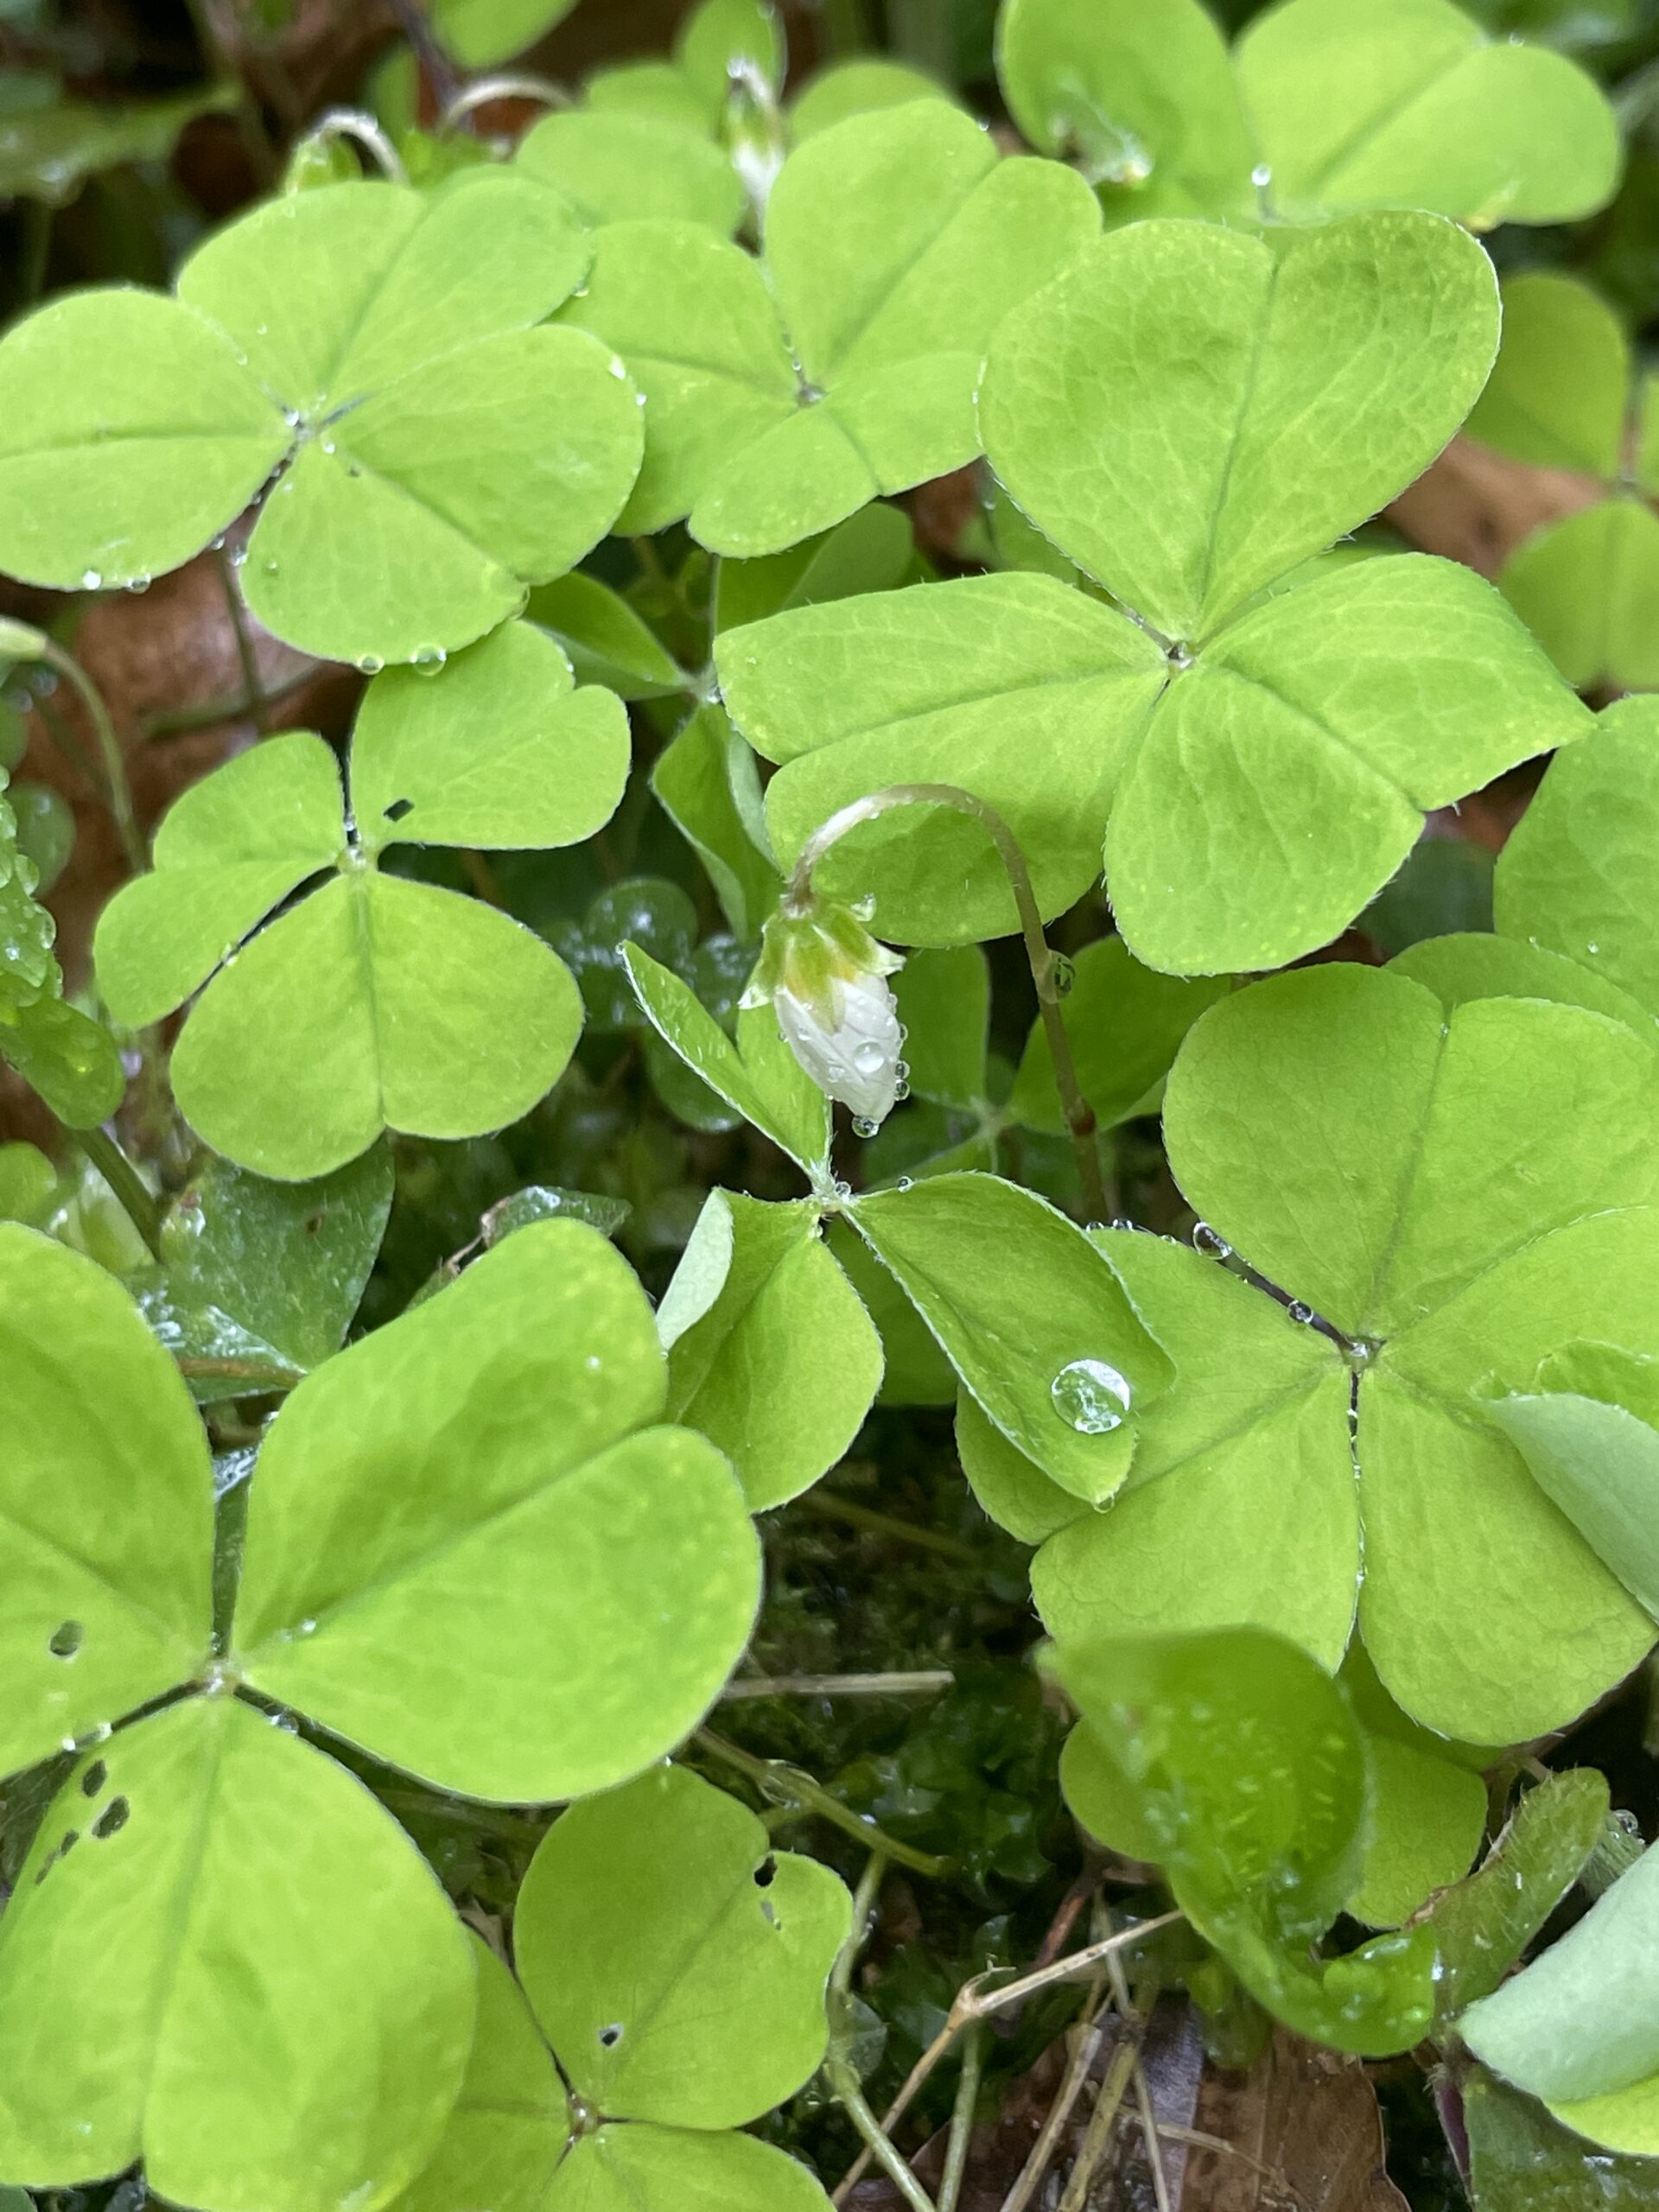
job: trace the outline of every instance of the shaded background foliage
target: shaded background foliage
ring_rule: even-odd
[[[1085,1847],[1058,1792],[1061,1714],[1024,1661],[1037,1635],[1022,1548],[987,1522],[960,1482],[944,1389],[937,1409],[877,1410],[830,1480],[765,1522],[769,1596],[747,1669],[755,1676],[948,1669],[956,1687],[930,1698],[742,1700],[724,1708],[721,1730],[741,1751],[791,1763],[907,1846],[956,1862],[950,1882],[918,1886],[894,1874],[855,1989],[861,2065],[879,2108],[938,2031],[961,1983],[987,1965],[1029,1962],[1062,1942],[1103,1872],[1115,1905],[1140,1901],[1143,1870]],[[712,1185],[781,1198],[796,1187],[782,1155],[686,1082],[641,1024],[613,948],[626,936],[692,978],[707,1004],[734,1003],[753,955],[728,935],[706,877],[651,793],[647,774],[679,715],[672,699],[635,707],[635,772],[618,815],[589,845],[548,855],[403,855],[398,867],[496,901],[551,940],[580,976],[589,1018],[575,1063],[547,1101],[504,1135],[454,1146],[399,1138],[391,1220],[360,1317],[371,1327],[395,1315],[526,1185],[615,1201],[618,1241],[654,1294],[663,1290]],[[274,184],[286,149],[324,107],[358,99],[409,21],[392,0],[0,0],[0,322],[61,289],[111,279],[159,285],[200,235]],[[1173,1998],[1156,2013],[1147,2067],[1187,2131],[1183,2201],[1225,2211],[1370,2212],[1458,2204],[1463,2194],[1428,2088],[1405,2061],[1366,2069],[1278,2034],[1269,2044]],[[342,741],[363,689],[359,676],[259,634],[245,665],[211,554],[135,595],[79,602],[0,586],[0,608],[70,639],[111,705],[144,821],[264,728],[306,725]],[[1618,308],[1639,347],[1659,328],[1659,0],[1466,0],[1488,29],[1546,41],[1580,59],[1611,89],[1629,138],[1618,197],[1586,224],[1500,232],[1493,250],[1503,275],[1540,265],[1582,274]],[[49,899],[71,983],[84,978],[91,925],[122,873],[113,831],[72,757],[88,735],[60,691],[16,677],[0,702],[0,738],[44,790],[41,830],[64,854]],[[1422,937],[1491,925],[1491,865],[1537,782],[1534,763],[1431,820],[1424,843],[1333,955],[1376,963]],[[1387,518],[1405,541],[1494,575],[1531,529],[1593,500],[1590,480],[1514,463],[1460,438]],[[848,51],[880,48],[936,73],[995,118],[994,0],[780,0],[794,79]],[[998,2023],[989,2037],[969,2212],[1000,2205],[1053,2099],[1077,1993],[1060,1989]],[[454,1897],[483,1926],[506,1913],[545,1822],[448,1800],[359,1758],[363,1776],[411,1830]],[[1651,1834],[1659,1818],[1659,1676],[1645,1669],[1541,1758],[1606,1770],[1615,1802]],[[661,53],[685,10],[675,0],[583,0],[524,64],[562,81],[631,54]],[[709,577],[677,530],[646,557],[613,541],[591,563],[694,659]],[[1195,1223],[1169,1175],[1154,1118],[1129,1119],[1114,1138],[1120,1210],[1139,1226],[1188,1236]],[[973,572],[979,491],[971,470],[906,498],[926,573]],[[871,1181],[975,1134],[971,1115],[916,1101],[863,1155]],[[992,945],[992,1089],[1004,1095],[1023,1049],[1030,1010],[1016,946]],[[813,2087],[767,2125],[832,2177],[858,2146],[831,2101]],[[1057,1137],[1007,1128],[996,1137],[1009,1170],[1065,1204],[1077,1197],[1071,1154]],[[754,1790],[773,1831],[856,1878],[862,1855],[832,1821]],[[0,1877],[16,1872],[54,1776],[12,1783],[0,1802]],[[93,1251],[119,1254],[124,1226],[94,1190],[50,1193]],[[0,1068],[0,1141],[52,1139],[27,1092]],[[130,1101],[137,1147],[184,1175],[160,1101]],[[1074,956],[1110,928],[1097,892],[1054,926],[1053,942]],[[1143,2158],[1127,2138],[1104,2206],[1152,2202]],[[920,2104],[912,2141],[941,2125],[950,2083],[937,2076]],[[482,111],[478,127],[516,133],[532,111],[507,99]],[[131,2206],[136,2183],[48,2201]],[[886,2183],[864,2183],[851,2201],[874,2212],[899,2202]],[[1147,1967],[1147,1992],[1188,1964],[1176,1951]],[[1259,10],[1226,0],[1214,12],[1236,29]],[[1373,2088],[1389,2122],[1386,2179]]]

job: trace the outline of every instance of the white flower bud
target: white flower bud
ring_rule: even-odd
[[[861,1122],[880,1125],[898,1102],[902,1039],[895,999],[884,974],[866,971],[849,978],[835,977],[829,988],[832,1018],[827,1024],[812,1004],[798,997],[785,984],[776,989],[772,1002],[783,1035],[803,1068],[828,1095],[845,1103]]]
[[[772,1005],[782,1034],[799,1064],[822,1090],[851,1108],[862,1135],[870,1135],[904,1095],[903,1034],[887,976],[903,965],[902,958],[873,938],[861,913],[836,901],[816,898],[809,891],[792,899],[787,895],[764,927],[761,957],[741,1002],[746,1007]]]

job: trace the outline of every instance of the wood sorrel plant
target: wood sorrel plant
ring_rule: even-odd
[[[1659,1870],[1610,1802],[1657,1802],[1635,1696],[1659,1615],[1659,721],[1639,687],[1659,668],[1652,397],[1618,313],[1574,276],[1495,270],[1481,233],[1592,215],[1618,187],[1615,111],[1583,67],[1432,0],[1279,0],[1228,43],[1198,0],[1001,0],[996,127],[906,44],[808,69],[767,0],[702,0],[665,55],[559,82],[541,67],[569,0],[410,0],[358,112],[266,109],[256,50],[203,15],[214,86],[87,124],[44,83],[0,170],[36,212],[0,367],[0,1042],[22,1136],[0,1162],[0,2195],[131,2187],[213,2212],[823,2212],[874,2165],[878,2205],[1198,2203],[1216,2138],[1159,2070],[1165,2028],[1269,2087],[1287,2178],[1319,2099],[1281,2093],[1309,2042],[1360,2172],[1382,2156],[1361,2060],[1429,2055],[1436,2094],[1393,2082],[1478,2212],[1659,2202]],[[213,230],[169,219],[166,289],[65,264],[50,207],[219,106],[272,188]],[[1484,578],[1376,523],[1464,428],[1492,454],[1586,478],[1586,499]],[[101,681],[111,635],[168,618],[109,594],[200,568],[243,688],[200,715],[188,683],[151,727]],[[1486,887],[1446,812],[1515,770],[1532,796]],[[1049,2102],[1012,2167],[990,2118],[1022,2073]],[[109,813],[115,880],[41,780],[54,775]],[[184,727],[214,733],[188,774],[155,769]],[[1599,1770],[1556,1750],[1593,1710]]]

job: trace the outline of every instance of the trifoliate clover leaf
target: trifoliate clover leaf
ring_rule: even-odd
[[[1593,1006],[1608,989],[1618,993],[1615,1006],[1633,1000],[1649,1015],[1659,1019],[1659,912],[1653,903],[1659,887],[1659,704],[1635,698],[1618,701],[1599,717],[1594,738],[1580,756],[1571,749],[1553,761],[1534,799],[1500,858],[1495,880],[1495,918],[1501,935],[1571,963],[1570,980]]]
[[[35,895],[41,887],[39,868],[23,849],[17,816],[9,798],[6,769],[0,765],[0,1059],[16,1071],[60,1121],[72,1128],[92,1128],[112,1114],[124,1090],[124,1074],[113,1040],[101,1025],[63,1001],[63,978],[54,953],[55,923]]]
[[[164,98],[118,101],[65,98],[59,79],[9,68],[3,140],[0,140],[0,198],[26,197],[56,208],[73,200],[88,179],[126,163],[161,163],[168,161],[183,130],[194,118],[234,107],[235,92],[221,84]]]
[[[524,51],[550,31],[570,12],[575,0],[434,0],[430,11],[434,28],[445,48],[466,70],[490,69]]]
[[[632,1273],[597,1230],[552,1219],[509,1236],[445,1290],[315,1371],[289,1398],[264,1441],[251,1497],[231,1664],[244,1680],[368,1751],[442,1786],[499,1802],[551,1801],[609,1786],[671,1749],[706,1711],[747,1638],[757,1599],[759,1550],[732,1468],[702,1437],[661,1424],[669,1376],[649,1305]],[[395,1466],[398,1513],[385,1512],[381,1478]]]
[[[1119,1624],[1173,1629],[1249,1620],[1277,1628],[1333,1667],[1347,1643],[1357,1585],[1361,1632],[1384,1685],[1408,1714],[1433,1731],[1489,1744],[1521,1740],[1566,1722],[1638,1662],[1653,1625],[1548,1498],[1470,1394],[1491,1376],[1503,1391],[1529,1387],[1541,1357],[1569,1335],[1659,1344],[1659,1267],[1654,1248],[1653,1052],[1623,1027],[1580,1008],[1497,998],[1446,1010],[1430,992],[1401,975],[1330,965],[1256,985],[1211,1009],[1192,1032],[1171,1076],[1164,1111],[1172,1166],[1190,1203],[1294,1305],[1291,1313],[1192,1255],[1138,1236],[1108,1235],[1113,1262],[1176,1364],[1177,1383],[1144,1417],[1129,1488],[1109,1512],[1075,1522],[1050,1540],[1033,1570],[1039,1605],[1056,1634]],[[1233,1340],[1229,1314],[1249,1306],[1250,1336]]]
[[[71,2186],[144,2159],[153,2185],[210,2212],[250,2212],[273,2202],[328,2212],[346,2196],[378,2204],[423,2163],[453,2103],[470,2031],[472,1971],[442,1891],[413,1847],[358,1783],[237,1698],[213,1671],[213,1469],[188,1391],[130,1300],[103,1269],[33,1231],[0,1227],[0,1328],[13,1430],[0,1483],[10,1565],[5,1675],[9,1688],[0,1768],[13,1771],[78,1738],[91,1744],[46,1816],[0,1927],[0,2169],[44,2187]],[[111,1734],[122,1717],[192,1681],[207,1689]],[[60,1993],[48,2019],[30,1994],[45,1982]],[[304,2164],[293,2158],[295,2126],[308,2129]]]
[[[1020,507],[1065,554],[1141,619],[1139,625],[1054,578],[1008,573],[800,611],[722,637],[716,660],[730,714],[757,750],[783,765],[767,790],[767,823],[782,866],[841,804],[896,780],[954,780],[997,807],[1021,840],[1045,914],[1072,903],[1097,873],[1103,837],[1108,888],[1128,949],[1147,966],[1182,974],[1274,967],[1328,942],[1393,874],[1417,840],[1424,812],[1587,727],[1584,712],[1492,588],[1455,565],[1410,555],[1342,564],[1294,583],[1293,571],[1407,484],[1453,432],[1491,367],[1497,308],[1490,264],[1464,232],[1430,216],[1375,213],[1263,240],[1190,223],[1141,223],[1102,241],[1001,327],[983,373],[979,414],[992,466]],[[988,841],[969,823],[906,813],[856,830],[827,861],[827,891],[873,890],[882,933],[903,942],[950,944],[1013,928],[1013,904]]]
[[[1659,1363],[1648,1354],[1637,1358],[1611,1345],[1580,1343],[1564,1345],[1543,1362],[1531,1388],[1490,1399],[1484,1406],[1488,1417],[1518,1450],[1535,1480],[1650,1617],[1659,1621],[1659,1532],[1656,1532],[1654,1506],[1659,1493]]]
[[[822,2062],[827,2041],[824,1994],[829,1971],[850,1929],[850,1901],[839,1878],[810,1859],[772,1851],[764,1825],[734,1799],[683,1770],[665,1767],[566,1812],[541,1846],[523,1885],[515,1917],[515,1953],[527,1995],[576,2094],[604,2117],[709,2130],[742,2126],[795,2092]]]
[[[78,1764],[45,1817],[0,1929],[1,2169],[43,2187],[70,2186],[142,2161],[152,2188],[212,2212],[250,2212],[276,2202],[305,2212],[382,2204],[416,2173],[438,2141],[461,2080],[473,2027],[474,1970],[463,1932],[422,1856],[360,1782],[247,1703],[225,1694],[190,1697],[119,1732]],[[45,2012],[27,1994],[45,1986],[59,1993]]]
[[[1109,608],[1045,576],[1007,575],[876,594],[796,610],[728,632],[716,642],[716,666],[731,719],[761,757],[780,763],[766,790],[766,821],[778,861],[788,868],[810,834],[842,805],[896,781],[955,781],[997,810],[1020,839],[1046,917],[1070,907],[1097,875],[1118,752],[1146,721],[1167,678],[1167,663],[1154,642]],[[851,830],[817,866],[814,880],[830,895],[855,896],[874,887],[881,933],[909,944],[951,944],[977,940],[1017,925],[1005,869],[984,830],[954,810],[909,806]]]
[[[998,74],[1012,115],[1032,143],[1048,154],[1076,156],[1119,220],[1164,213],[1237,219],[1260,213],[1295,219],[1376,207],[1421,207],[1484,228],[1500,221],[1553,222],[1590,213],[1612,196],[1621,164],[1618,125],[1610,105],[1587,73],[1547,48],[1492,37],[1448,0],[1393,0],[1385,10],[1357,10],[1342,0],[1296,0],[1262,11],[1229,56],[1210,13],[1195,0],[1008,0],[998,20]]]
[[[622,947],[624,966],[641,1007],[654,1030],[703,1084],[785,1152],[811,1180],[826,1174],[830,1138],[830,1102],[785,1043],[771,1005],[753,1006],[738,1013],[735,1038],[730,1037],[683,979],[631,944]]]
[[[1090,181],[1104,188],[1108,207],[1122,219],[1159,214],[1252,215],[1256,203],[1249,174],[1255,159],[1227,48],[1212,18],[1198,0],[1006,0],[997,21],[997,73],[1012,115],[1030,143],[1043,154],[1077,159]]]
[[[584,276],[591,251],[582,226],[557,195],[526,175],[480,168],[429,195],[385,183],[332,187],[270,201],[206,242],[183,267],[175,297],[120,288],[79,293],[53,302],[16,327],[0,347],[0,565],[29,581],[67,589],[141,582],[200,551],[270,483],[241,574],[249,608],[274,632],[308,652],[369,665],[429,659],[469,643],[518,611],[526,586],[566,571],[610,528],[635,477],[642,436],[635,397],[610,353],[578,332],[542,326]]]
[[[1513,2090],[1483,2068],[1471,2065],[1459,2082],[1459,2104],[1467,2145],[1470,2187],[1484,2212],[1531,2212],[1546,2202],[1589,2212],[1643,2212],[1659,2174],[1651,2159],[1618,2158],[1602,2151],[1587,2157],[1584,2139],[1560,2125],[1537,2101]]]
[[[7,1379],[10,1441],[0,1466],[0,1522],[6,1529],[8,1594],[3,1635],[7,1703],[0,1727],[0,1772],[12,1772],[49,1756],[60,1745],[168,1690],[206,1664],[212,1632],[213,1475],[201,1427],[174,1364],[149,1335],[126,1293],[103,1270],[51,1240],[10,1224],[0,1225],[0,1352]]]
[[[389,1149],[380,1146],[326,1179],[303,1184],[266,1181],[219,1159],[208,1159],[172,1203],[162,1223],[160,1266],[128,1282],[152,1329],[173,1356],[190,1357],[190,1389],[200,1405],[245,1395],[254,1381],[292,1382],[338,1351],[358,1307],[383,1237],[392,1200],[393,1173]]]
[[[972,392],[987,340],[1003,316],[1087,245],[1098,228],[1098,211],[1080,179],[1049,162],[1004,159],[973,119],[935,100],[844,120],[812,137],[785,161],[767,204],[765,265],[703,229],[683,224],[614,225],[598,234],[592,277],[560,320],[596,334],[623,357],[646,402],[646,457],[620,527],[652,531],[688,515],[692,534],[715,552],[745,557],[774,553],[848,517],[871,500],[960,467],[978,450]]]
[[[1071,1045],[1079,1085],[1100,1126],[1109,1128],[1129,1116],[1147,1110],[1185,1035],[1201,1014],[1231,988],[1229,979],[1172,977],[1141,966],[1118,937],[1086,944],[1077,956],[1060,1011]],[[1039,1019],[1031,1029],[1008,1103],[1009,1113],[1023,1125],[1058,1135],[1066,1132],[1046,1027]]]
[[[1615,312],[1586,285],[1555,272],[1533,271],[1503,287],[1503,340],[1491,381],[1470,417],[1467,434],[1500,452],[1536,466],[1571,470],[1602,480],[1605,494],[1599,502],[1534,531],[1510,556],[1499,576],[1500,586],[1572,683],[1583,690],[1599,681],[1638,688],[1652,683],[1659,668],[1650,640],[1653,611],[1659,603],[1659,524],[1639,494],[1659,481],[1650,408],[1651,377],[1636,383],[1630,343]],[[1627,449],[1633,445],[1633,481],[1626,481]]]
[[[899,1282],[988,1420],[1059,1488],[1090,1505],[1109,1497],[1128,1474],[1139,1425],[1170,1382],[1172,1366],[1110,1264],[1077,1226],[1033,1193],[988,1174],[957,1172],[860,1197],[845,1209],[861,1237]]]
[[[454,2212],[454,2207],[474,2193],[497,2212],[542,2212],[572,2133],[569,2101],[551,2056],[516,1980],[495,1952],[474,1934],[472,1945],[477,1975],[476,2025],[461,2089],[437,2150],[411,2187],[395,2201],[397,2212]]]
[[[1087,1804],[1102,1785],[1137,1855],[1161,1861],[1178,1903],[1263,2005],[1300,2032],[1338,2048],[1374,2056],[1405,2049],[1421,2037],[1433,2019],[1434,1943],[1427,1931],[1376,1938],[1350,1957],[1310,1961],[1307,1946],[1323,1936],[1361,1883],[1372,1787],[1364,1740],[1341,1688],[1296,1646],[1254,1629],[1238,1629],[1180,1637],[1060,1644],[1049,1663],[1086,1722],[1068,1749],[1065,1787]]]
[[[880,1340],[863,1306],[819,1233],[817,1207],[810,1201],[779,1205],[717,1190],[710,1193],[658,1313],[658,1333],[670,1358],[668,1415],[708,1436],[731,1459],[752,1511],[766,1510],[807,1489],[849,1450],[882,1381]]]
[[[1510,1981],[1465,2010],[1458,2023],[1460,2036],[1478,2057],[1505,2079],[1543,2101],[1556,2117],[1576,2133],[1618,2152],[1659,2155],[1659,1977],[1654,1967],[1659,1935],[1659,1850],[1650,1849],[1599,1898],[1581,1921]]]
[[[923,70],[883,55],[862,54],[829,65],[811,74],[791,99],[786,115],[791,138],[797,144],[849,117],[926,99],[952,102],[953,95],[943,84]]]
[[[759,1819],[687,1770],[665,1768],[566,1812],[538,1849],[518,1897],[513,1941],[523,1992],[497,1958],[480,1947],[479,2031],[456,2112],[432,2165],[399,2204],[398,2212],[449,2212],[456,2186],[475,2195],[484,2175],[500,2212],[823,2212],[827,2200],[810,2173],[768,2145],[729,2132],[794,2092],[822,2060],[827,2039],[824,1984],[852,1918],[846,1889],[824,1866],[772,1848]],[[585,2116],[578,2126],[567,2107],[555,2056]]]
[[[1573,471],[1613,481],[1623,471],[1626,430],[1632,402],[1631,348],[1618,315],[1588,284],[1554,270],[1529,270],[1503,286],[1503,334],[1491,379],[1468,416],[1465,435],[1500,453],[1535,466]]]
[[[1274,207],[1281,215],[1378,207],[1426,207],[1483,229],[1504,221],[1544,224],[1575,219],[1602,207],[1615,191],[1623,160],[1617,118],[1605,95],[1584,68],[1548,48],[1491,35],[1449,0],[1392,0],[1385,10],[1356,10],[1347,0],[1283,0],[1249,25],[1235,50],[1238,82]]]
[[[753,756],[720,707],[711,704],[696,709],[657,759],[651,774],[652,789],[672,823],[698,855],[734,932],[742,939],[757,938],[783,887],[766,840],[762,798]]]
[[[698,224],[723,238],[735,232],[748,207],[743,185],[724,149],[696,129],[666,118],[593,108],[563,111],[546,117],[525,136],[516,156],[518,167],[557,190],[583,219],[594,228],[622,220],[671,220]]]
[[[1643,688],[1659,683],[1659,655],[1652,644],[1659,610],[1659,518],[1640,498],[1621,492],[1532,532],[1507,560],[1498,579],[1507,599],[1549,653],[1566,680],[1584,690],[1600,683]]]
[[[300,732],[266,741],[187,791],[156,834],[154,872],[125,887],[101,917],[95,944],[100,986],[113,1014],[136,1027],[201,993],[174,1054],[171,1072],[181,1109],[207,1141],[242,1166],[286,1180],[327,1174],[362,1151],[387,1127],[454,1138],[501,1127],[528,1111],[564,1070],[582,1025],[582,999],[568,969],[538,938],[492,906],[381,870],[379,856],[399,842],[504,849],[557,847],[590,836],[613,812],[627,775],[626,714],[609,692],[578,690],[554,641],[524,625],[512,625],[435,673],[388,670],[370,687],[359,717],[344,793],[334,753],[319,736]],[[306,885],[315,887],[268,922],[265,918]]]

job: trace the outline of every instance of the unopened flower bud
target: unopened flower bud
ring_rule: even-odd
[[[900,1086],[902,1033],[888,977],[903,960],[877,941],[849,907],[815,898],[800,911],[780,910],[766,925],[760,963],[742,1001],[746,1007],[771,1003],[784,1038],[805,1072],[830,1096],[846,1103],[861,1123],[879,1125],[896,1103]]]

